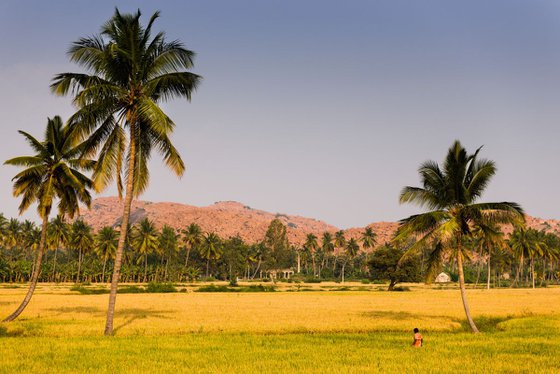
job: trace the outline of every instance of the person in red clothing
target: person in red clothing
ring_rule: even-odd
[[[423,344],[423,338],[421,334],[420,335],[419,330],[418,328],[414,328],[414,339],[412,345],[412,346],[417,347],[421,347]]]

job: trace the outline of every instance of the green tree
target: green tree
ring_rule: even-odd
[[[57,254],[61,246],[67,246],[69,239],[69,232],[68,225],[64,221],[64,217],[59,214],[50,222],[47,233],[47,238],[48,246],[54,249],[53,263],[52,270],[52,281],[56,281],[56,270]]]
[[[153,149],[161,154],[166,164],[176,175],[181,176],[185,169],[182,159],[169,138],[175,126],[174,122],[164,113],[159,104],[175,97],[182,97],[188,100],[202,78],[186,70],[193,68],[194,53],[186,48],[180,41],[166,41],[164,32],[152,36],[152,25],[159,16],[159,12],[154,13],[145,27],[140,23],[140,10],[134,14],[121,14],[117,9],[113,17],[102,26],[100,35],[82,38],[73,43],[69,51],[70,59],[86,69],[88,73],[64,73],[56,75],[51,86],[54,93],[61,95],[74,93],[74,103],[80,108],[71,119],[79,135],[87,139],[87,145],[84,150],[84,155],[91,155],[99,151],[98,165],[93,175],[96,190],[102,190],[116,178],[118,192],[122,196],[123,187],[121,171],[126,171],[125,201],[119,240],[113,273],[105,331],[105,335],[112,335],[115,302],[132,200],[145,190],[149,181],[148,163]]]
[[[493,161],[478,158],[480,148],[473,154],[469,155],[458,140],[449,149],[442,168],[434,161],[424,162],[419,169],[422,187],[404,187],[400,195],[400,203],[413,203],[433,210],[401,220],[395,238],[396,242],[418,235],[422,236],[406,253],[414,253],[422,249],[428,243],[433,243],[432,261],[440,261],[446,252],[456,259],[459,273],[460,291],[467,320],[473,332],[479,332],[470,314],[466,294],[463,267],[464,249],[462,245],[464,238],[472,236],[472,231],[474,226],[508,223],[520,224],[525,221],[522,209],[518,204],[510,202],[486,203],[475,203],[481,196],[496,171]]]
[[[318,239],[316,235],[312,233],[310,233],[306,235],[306,240],[303,246],[304,248],[309,254],[312,260],[313,275],[317,277],[316,264],[316,252],[319,247],[318,243]]]
[[[138,259],[144,259],[144,275],[143,282],[147,282],[148,255],[155,251],[158,245],[158,234],[155,225],[147,218],[142,219],[138,225],[132,227],[131,247],[142,256]]]
[[[211,260],[216,260],[220,258],[223,252],[223,245],[222,241],[218,235],[214,233],[209,233],[204,235],[199,251],[202,257],[207,260],[206,267],[206,277],[209,278],[209,265]]]
[[[491,258],[493,250],[503,249],[506,245],[503,233],[497,225],[480,223],[473,227],[472,233],[474,238],[478,239],[479,247],[479,254],[486,253],[487,257],[487,289],[490,289],[491,271]]]
[[[102,282],[105,282],[105,274],[106,264],[109,259],[113,259],[115,258],[118,242],[119,233],[113,228],[109,226],[104,226],[99,230],[95,236],[95,245],[94,250],[98,257],[99,257],[103,260],[102,277]]]
[[[398,263],[405,251],[401,249],[395,248],[388,246],[382,246],[371,253],[367,262],[369,267],[372,279],[377,280],[389,280],[388,291],[392,291],[397,283],[402,282],[416,282],[420,281],[420,261],[418,256],[409,256],[403,261]]]
[[[179,236],[172,227],[164,224],[158,238],[158,247],[161,252],[161,254],[165,260],[165,266],[164,279],[167,279],[168,275],[169,260],[177,255],[179,250],[178,242]]]
[[[25,168],[14,177],[13,193],[15,197],[22,197],[19,209],[20,214],[27,210],[32,204],[37,203],[37,211],[42,220],[41,237],[34,265],[29,289],[20,306],[3,321],[12,321],[19,316],[28,304],[35,290],[40,273],[42,260],[46,246],[48,221],[54,199],[58,199],[58,210],[60,215],[66,215],[71,218],[78,212],[80,202],[89,207],[91,203],[91,197],[88,190],[92,185],[91,180],[81,173],[80,170],[90,170],[95,164],[92,160],[78,158],[81,147],[72,141],[72,133],[68,126],[64,126],[60,117],[57,116],[48,120],[44,141],[42,143],[26,132],[19,131],[25,138],[35,153],[34,155],[18,157],[7,160],[5,164],[23,167]]]
[[[360,239],[362,243],[362,247],[367,250],[367,249],[374,248],[377,243],[377,235],[373,230],[371,227],[366,227],[363,233],[362,234]]]
[[[185,230],[182,230],[183,240],[186,249],[185,264],[185,268],[187,268],[188,264],[189,257],[192,250],[197,248],[201,243],[203,238],[203,234],[201,229],[199,225],[195,223],[191,223]]]
[[[321,246],[324,254],[324,263],[322,263],[321,268],[325,266],[329,267],[328,266],[328,262],[329,258],[333,255],[335,248],[334,238],[330,232],[324,232],[322,236],[321,242]]]
[[[263,241],[265,251],[263,253],[263,264],[266,270],[269,270],[285,268],[290,266],[291,255],[289,241],[287,235],[287,227],[279,220],[274,218],[269,225]]]
[[[81,267],[83,262],[83,258],[86,253],[93,247],[94,241],[92,230],[92,227],[82,220],[78,219],[79,220],[74,221],[71,227],[70,236],[70,244],[73,248],[78,250],[78,265],[76,278],[76,282],[79,282],[80,278]]]

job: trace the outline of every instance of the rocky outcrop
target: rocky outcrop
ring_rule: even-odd
[[[218,202],[206,207],[200,207],[170,202],[160,202],[134,201],[131,210],[131,225],[147,217],[155,223],[158,228],[166,224],[177,229],[183,229],[193,222],[198,224],[206,232],[214,232],[224,238],[234,236],[239,234],[242,239],[250,243],[254,243],[262,240],[271,221],[276,218],[280,220],[286,225],[290,242],[300,246],[308,233],[313,233],[320,238],[323,232],[328,231],[333,233],[339,230],[337,227],[316,219],[278,213],[272,213],[252,208],[237,202],[231,201]],[[90,210],[83,209],[80,217],[93,226],[95,231],[104,226],[118,227],[121,221],[122,205],[118,198],[112,197],[94,199]],[[376,222],[368,225],[377,235],[377,244],[384,244],[391,239],[398,226],[397,222]],[[560,220],[548,220],[527,216],[527,225],[530,227],[560,234]],[[359,238],[364,229],[364,227],[344,229],[347,238]],[[512,231],[512,227],[503,227],[507,235]]]

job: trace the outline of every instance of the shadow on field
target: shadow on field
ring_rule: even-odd
[[[174,311],[168,310],[148,310],[136,308],[128,308],[130,309],[117,310],[116,315],[127,319],[120,325],[115,327],[114,330],[115,333],[121,329],[132,324],[135,321],[141,319],[152,318],[169,319],[168,315]]]
[[[98,308],[94,307],[80,306],[76,306],[78,307],[66,307],[52,308],[48,309],[48,311],[53,312],[55,312],[54,316],[57,316],[65,314],[77,313],[96,314],[100,314],[98,315],[105,314],[103,313],[105,312]]]
[[[492,332],[503,331],[506,329],[502,326],[499,325],[502,323],[517,317],[510,315],[502,317],[488,316],[484,316],[474,317],[473,319],[476,325],[481,332]],[[456,320],[461,323],[461,327],[456,332],[471,332],[471,329],[466,319]],[[523,317],[522,316],[518,316],[517,318]]]

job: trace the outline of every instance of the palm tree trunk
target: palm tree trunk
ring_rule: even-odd
[[[185,261],[185,268],[187,267],[190,254],[191,247],[190,249],[190,247],[188,248],[187,249]]]
[[[488,255],[487,268],[488,272],[487,281],[487,288],[489,291],[490,287],[490,281],[491,275],[490,277],[491,271],[491,251],[489,247]]]
[[[149,255],[145,254],[145,262],[144,275],[143,282],[145,283],[147,280],[147,270],[148,256]]]
[[[36,256],[35,265],[29,289],[24,299],[20,305],[13,313],[3,320],[3,322],[10,322],[17,318],[23,311],[26,307],[30,301],[32,297],[37,284],[41,269],[41,265],[45,247],[47,233],[48,219],[48,215],[45,214],[45,216],[43,219],[41,237],[38,252]]]
[[[105,274],[107,259],[106,255],[104,258],[102,273],[102,278],[101,282],[104,283],[105,283]]]
[[[80,274],[81,266],[81,262],[82,252],[81,247],[79,250],[78,265],[76,280],[76,283],[79,283]]]
[[[298,274],[301,273],[301,255],[300,251],[297,251],[297,272]]]
[[[106,322],[104,334],[108,336],[113,334],[113,323],[116,300],[117,290],[120,274],[121,267],[130,214],[131,205],[133,197],[133,188],[136,152],[135,121],[129,121],[130,138],[129,151],[129,160],[127,181],[123,211],[123,216],[121,224],[121,228],[114,265],[111,284]]]
[[[531,272],[532,284],[532,288],[535,289],[535,276],[534,263],[534,259],[532,255],[531,258]]]
[[[209,276],[209,268],[210,258],[207,259],[206,270],[206,278],[210,277]]]
[[[457,264],[459,276],[459,283],[461,294],[463,305],[467,320],[474,334],[479,332],[479,331],[474,322],[471,316],[467,300],[466,293],[464,277],[462,256],[461,249],[460,239],[459,237],[458,242]]]
[[[58,241],[57,241],[54,255],[53,262],[52,278],[53,282],[55,282],[56,266],[57,259],[58,245]]]
[[[344,262],[342,266],[342,272],[341,279],[341,283],[344,284],[345,280],[345,270],[346,262]]]
[[[475,289],[477,288],[480,278],[481,271],[482,265],[482,260],[481,262],[482,254],[482,245],[479,250],[478,259],[477,276],[475,284]],[[424,251],[422,251],[422,259],[424,255]],[[423,276],[423,270],[422,271],[421,269],[421,273]],[[422,270],[423,268],[423,266],[422,265]],[[423,259],[422,260],[423,262]]]

